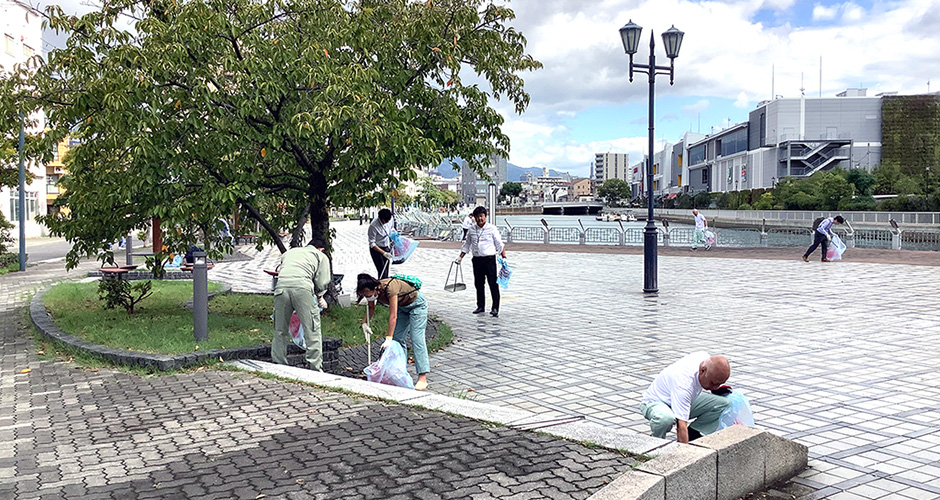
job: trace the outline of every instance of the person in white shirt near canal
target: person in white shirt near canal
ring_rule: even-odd
[[[472,253],[473,274],[476,291],[477,307],[472,313],[476,314],[483,313],[485,309],[485,293],[484,284],[488,282],[492,300],[491,316],[498,317],[500,302],[500,296],[497,281],[497,266],[496,255],[500,254],[504,260],[506,258],[505,247],[498,229],[495,225],[487,223],[487,209],[481,206],[477,206],[472,213],[475,223],[469,229],[460,254],[455,263],[459,264],[467,253]]]
[[[834,234],[832,230],[833,224],[844,224],[844,217],[838,216],[817,219],[818,224],[814,224],[814,242],[807,250],[802,257],[803,262],[808,262],[808,258],[815,250],[818,246],[822,246],[821,262],[831,262],[827,257],[829,244]]]
[[[697,209],[693,209],[692,213],[694,217],[695,229],[693,235],[691,250],[697,250],[699,244],[705,244],[706,242],[705,235],[705,231],[708,227],[707,220]],[[710,248],[706,244],[706,249]]]
[[[702,390],[715,391],[730,378],[730,364],[724,356],[711,356],[705,352],[696,352],[687,355],[667,367],[658,374],[641,398],[640,413],[648,420],[654,437],[663,438],[676,425],[677,442],[685,443],[716,431],[721,414],[730,404],[728,398],[704,392]]]
[[[376,269],[377,275],[380,280],[388,277],[389,271],[390,263],[393,258],[391,251],[390,233],[392,229],[391,224],[392,214],[389,209],[384,208],[378,211],[377,217],[373,220],[368,229],[368,239],[370,255]]]
[[[461,224],[463,232],[462,240],[466,240],[466,237],[469,230],[474,224],[474,220],[472,215],[468,214]]]

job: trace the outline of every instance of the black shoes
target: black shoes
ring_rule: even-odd
[[[485,312],[483,307],[477,307],[473,312],[473,314],[477,314]]]
[[[495,309],[490,312],[490,313],[492,317],[498,317],[499,314],[497,309],[496,311]]]

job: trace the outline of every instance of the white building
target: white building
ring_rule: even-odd
[[[0,52],[0,71],[11,71],[16,64],[25,63],[31,56],[41,54],[42,38],[40,13],[25,3],[15,0],[0,0],[0,25],[3,31],[3,46]],[[45,167],[41,164],[31,164],[26,167],[35,177],[32,183],[26,186],[26,223],[25,228],[27,237],[43,235],[43,227],[35,221],[35,216],[46,214],[45,189]],[[18,189],[0,188],[0,210],[6,219],[17,226],[13,233],[14,238],[19,235]],[[42,130],[44,121],[40,115],[37,127],[27,130],[27,133],[37,133]]]
[[[615,178],[629,182],[630,178],[629,159],[629,155],[625,153],[606,153],[595,153],[594,178],[598,185],[609,179]]]

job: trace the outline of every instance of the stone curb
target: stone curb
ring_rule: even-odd
[[[794,476],[806,467],[808,449],[802,445],[759,429],[737,425],[702,438],[689,445],[643,435],[620,429],[611,429],[588,422],[572,422],[555,425],[535,413],[386,385],[288,366],[253,360],[240,360],[226,364],[245,371],[266,373],[331,389],[352,392],[397,403],[440,411],[476,420],[485,421],[523,430],[533,430],[568,440],[592,443],[605,448],[654,457],[634,470],[628,471],[588,498],[592,500],[731,500],[765,488]]]
[[[808,447],[763,430],[741,425],[735,425],[699,439],[690,444],[675,444],[673,449],[660,455],[618,478],[588,498],[594,500],[733,500],[789,479],[803,471],[807,465]]]
[[[35,294],[30,304],[30,316],[33,323],[40,333],[46,337],[70,346],[99,356],[115,364],[141,367],[161,371],[167,371],[205,364],[209,359],[219,359],[226,361],[241,359],[252,359],[270,356],[270,344],[211,350],[175,355],[154,354],[108,347],[91,343],[65,333],[56,326],[43,304],[42,297],[53,286],[49,286]],[[337,351],[341,345],[342,340],[324,336],[323,341],[324,356],[330,350]],[[287,354],[302,352],[299,348],[291,350],[291,345]]]

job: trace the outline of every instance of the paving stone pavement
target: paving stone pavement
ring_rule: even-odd
[[[431,312],[452,325],[458,342],[432,356],[431,389],[448,395],[473,388],[475,400],[539,412],[547,416],[583,416],[586,420],[647,433],[648,427],[636,410],[641,393],[661,368],[690,351],[701,350],[728,355],[734,368],[730,383],[750,398],[759,426],[810,446],[810,468],[790,483],[789,490],[807,493],[805,498],[940,498],[940,388],[935,381],[940,364],[940,313],[936,296],[937,270],[931,267],[851,263],[851,250],[843,262],[827,265],[816,262],[669,257],[659,259],[659,295],[651,298],[642,294],[642,256],[535,252],[507,252],[515,270],[508,290],[504,291],[499,319],[469,313],[475,307],[471,275],[467,264],[468,291],[448,294],[442,287],[455,251],[419,248],[407,263],[392,270],[421,277]],[[343,287],[350,292],[356,272],[373,271],[366,252],[365,226],[339,222],[334,269],[347,275]],[[264,252],[255,262],[225,264],[223,272],[239,289],[258,288],[259,263],[277,258]]]
[[[147,378],[107,369],[84,370],[63,361],[49,361],[36,354],[23,317],[29,293],[63,276],[60,265],[49,265],[0,279],[0,499],[259,498],[312,499],[585,498],[636,463],[618,454],[530,432],[492,426],[472,420],[234,372],[211,370]]]

